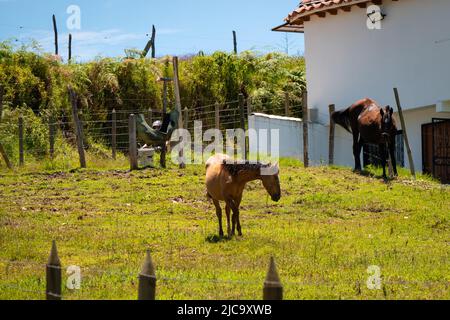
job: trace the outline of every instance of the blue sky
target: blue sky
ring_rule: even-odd
[[[148,40],[152,23],[157,27],[157,57],[168,54],[181,55],[196,53],[202,49],[206,54],[217,50],[232,51],[232,29],[237,31],[239,51],[251,49],[262,52],[275,51],[285,51],[288,46],[290,54],[303,54],[304,50],[303,34],[288,34],[271,32],[271,28],[282,23],[284,17],[298,5],[299,0],[147,0],[39,0],[0,0],[0,41],[14,38],[16,43],[30,43],[30,39],[36,39],[47,53],[53,51],[52,13],[56,14],[60,36],[60,55],[67,57],[67,40],[69,31],[73,34],[73,55],[81,62],[98,56],[123,56],[126,48],[142,49]],[[69,30],[66,22],[70,15],[66,12],[69,5],[77,5],[81,10],[81,30]]]

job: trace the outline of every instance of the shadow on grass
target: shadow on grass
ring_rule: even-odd
[[[209,235],[205,238],[206,242],[213,244],[224,242],[227,242],[231,240],[232,239],[227,236],[224,236],[222,237],[216,234],[212,234],[214,235]]]
[[[398,179],[397,178],[396,176],[392,177],[383,177],[383,175],[381,174],[376,174],[366,169],[362,170],[364,171],[354,171],[354,172],[363,176],[380,180],[382,180],[387,184],[389,184],[394,181]]]

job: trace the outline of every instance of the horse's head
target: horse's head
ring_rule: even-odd
[[[262,169],[261,174],[261,179],[264,186],[264,187],[271,197],[272,201],[278,202],[281,198],[281,192],[279,178],[279,166],[280,165],[276,164],[274,165],[270,165]]]
[[[393,115],[394,109],[389,106],[387,106],[383,109],[380,110],[382,118],[381,125],[381,129],[383,138],[387,140],[391,137],[392,132],[396,131],[395,128],[395,122],[393,118]]]

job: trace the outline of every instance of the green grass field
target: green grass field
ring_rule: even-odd
[[[64,299],[137,299],[137,277],[147,248],[151,249],[158,276],[157,299],[262,299],[262,286],[271,256],[275,256],[286,299],[450,299],[450,189],[422,176],[414,182],[403,172],[399,178],[387,184],[376,176],[380,173],[372,168],[366,176],[357,175],[347,168],[317,168],[305,169],[295,161],[282,160],[281,183],[284,198],[278,203],[272,203],[259,183],[250,183],[245,194],[241,214],[244,237],[218,241],[217,219],[211,203],[205,199],[204,166],[189,166],[185,171],[172,167],[166,170],[155,169],[129,173],[125,160],[114,165],[121,170],[94,169],[75,171],[46,171],[34,166],[11,172],[0,169],[0,299],[45,299],[45,266],[53,238],[57,241],[60,259],[64,267],[79,265],[82,273],[82,289],[74,291],[63,289]],[[382,274],[382,290],[368,290],[366,283],[368,277],[367,268],[372,265],[380,266]]]

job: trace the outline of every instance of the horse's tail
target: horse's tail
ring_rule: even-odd
[[[350,108],[347,108],[349,109],[334,112],[332,115],[332,118],[335,123],[341,126],[346,130],[351,133],[352,133],[351,129],[350,114]]]

